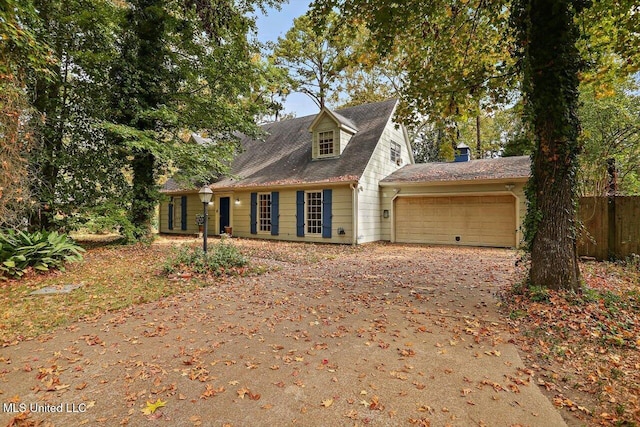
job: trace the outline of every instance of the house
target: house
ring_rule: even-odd
[[[210,184],[214,194],[213,203],[209,208],[209,234],[222,234],[230,226],[234,236],[295,241],[357,244],[381,240],[400,242],[440,243],[515,247],[521,239],[520,227],[525,210],[523,188],[529,173],[529,158],[518,158],[415,165],[406,129],[393,121],[397,100],[388,100],[334,111],[324,107],[318,114],[264,125],[265,137],[263,141],[245,137],[241,139],[242,152],[234,159],[230,175]],[[163,189],[169,199],[159,207],[161,233],[194,234],[198,232],[197,218],[203,208],[196,189],[182,190],[171,181]]]

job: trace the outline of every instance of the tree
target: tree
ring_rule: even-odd
[[[278,0],[232,2],[225,0],[187,0],[181,1],[159,0],[131,0],[122,20],[118,46],[119,60],[115,61],[110,71],[111,87],[111,118],[105,127],[112,141],[129,156],[132,177],[130,219],[136,227],[135,238],[145,238],[150,232],[151,221],[159,196],[156,183],[158,174],[173,166],[186,185],[199,185],[224,172],[236,148],[236,132],[254,134],[258,131],[253,118],[266,108],[266,100],[252,98],[252,82],[259,80],[258,49],[247,41],[247,35],[253,24],[250,14],[256,5],[277,4]],[[196,143],[186,137],[193,130],[209,136],[204,142]]]
[[[289,70],[291,87],[293,91],[298,91],[307,95],[314,101],[319,108],[323,108],[329,95],[333,92],[336,83],[340,74],[349,63],[350,46],[349,37],[349,28],[343,25],[335,13],[329,12],[325,18],[324,24],[316,31],[309,16],[304,15],[295,19],[292,28],[285,34],[284,38],[279,38],[273,49],[273,57],[275,63]]]
[[[589,9],[586,1],[552,0],[533,0],[495,1],[473,0],[456,2],[407,0],[401,5],[393,0],[381,0],[374,3],[364,0],[315,0],[314,15],[320,22],[329,9],[339,8],[347,20],[366,24],[377,44],[379,52],[401,54],[408,84],[403,89],[404,106],[399,113],[405,118],[437,111],[445,117],[465,110],[473,112],[476,106],[488,101],[499,104],[509,93],[521,72],[527,123],[535,140],[531,179],[528,186],[527,242],[531,252],[530,284],[551,288],[579,289],[579,277],[575,240],[575,207],[579,122],[577,115],[578,73],[585,68],[579,48],[585,45],[578,42],[581,28],[586,39],[596,36],[588,29],[595,25],[606,29],[621,28],[620,33],[609,31],[609,39],[600,36],[594,65],[609,61],[613,64],[625,64],[624,71],[638,70],[638,15],[633,1],[599,2],[597,8]],[[577,17],[593,20],[580,28],[576,23]]]
[[[580,139],[584,150],[580,156],[579,191],[580,195],[591,195],[604,196],[609,194],[610,168],[613,163],[618,189],[621,194],[640,195],[640,96],[637,91],[637,83],[627,80],[617,84],[605,92],[598,91],[600,84],[583,84],[581,89],[579,114],[582,127]]]
[[[28,168],[27,157],[33,142],[33,130],[28,123],[30,117],[36,117],[38,113],[31,109],[25,90],[27,70],[32,69],[42,72],[50,58],[46,46],[39,42],[28,28],[24,28],[24,23],[33,18],[36,13],[30,1],[18,2],[12,0],[7,0],[0,4],[0,81],[0,160],[0,227],[17,227],[22,225],[31,201],[28,183]]]
[[[581,68],[580,55],[576,45],[579,33],[574,21],[576,16],[586,4],[565,0],[520,0],[514,4],[514,23],[518,33],[519,54],[522,59],[525,114],[532,125],[535,147],[532,157],[532,174],[526,189],[528,204],[526,223],[526,239],[531,251],[530,281],[532,285],[555,289],[580,290],[580,275],[576,249],[577,229],[575,212],[579,122],[577,113],[578,101],[578,73]]]
[[[33,227],[50,229],[61,225],[55,223],[57,212],[67,219],[78,209],[103,201],[111,195],[121,194],[126,185],[117,172],[122,163],[97,125],[106,116],[107,72],[111,60],[114,56],[114,30],[116,8],[107,0],[65,1],[33,0],[38,13],[26,22],[38,41],[49,45],[54,61],[49,62],[46,73],[31,69],[28,76],[28,89],[33,106],[39,114],[32,121],[37,137],[29,159],[31,191],[37,203],[31,222]],[[95,165],[88,169],[87,164]]]

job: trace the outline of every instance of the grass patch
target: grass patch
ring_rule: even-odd
[[[110,311],[121,309],[134,305],[157,300],[161,298],[196,289],[201,285],[196,281],[173,281],[161,274],[167,254],[167,248],[156,245],[135,245],[131,246],[105,247],[89,249],[85,255],[84,261],[69,265],[65,273],[56,272],[42,275],[32,274],[20,280],[11,280],[0,283],[0,345],[6,345],[35,337],[77,320],[95,317]],[[29,295],[32,291],[51,286],[63,286],[69,284],[83,284],[80,288],[66,294],[40,295]]]

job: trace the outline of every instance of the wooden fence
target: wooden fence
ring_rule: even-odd
[[[622,259],[634,253],[640,255],[640,196],[613,196],[609,197],[584,197],[579,200],[578,217],[582,226],[577,248],[579,256],[587,256],[602,260],[615,258]]]

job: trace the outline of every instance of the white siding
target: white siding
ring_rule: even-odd
[[[406,164],[412,163],[412,158],[409,143],[402,128],[398,126],[398,129],[391,119],[387,124],[363,174],[359,182],[358,203],[358,243],[365,243],[384,239],[381,228],[384,224],[388,227],[389,219],[383,218],[383,211],[381,204],[379,181],[383,179]],[[391,161],[391,141],[401,145],[401,165]]]

